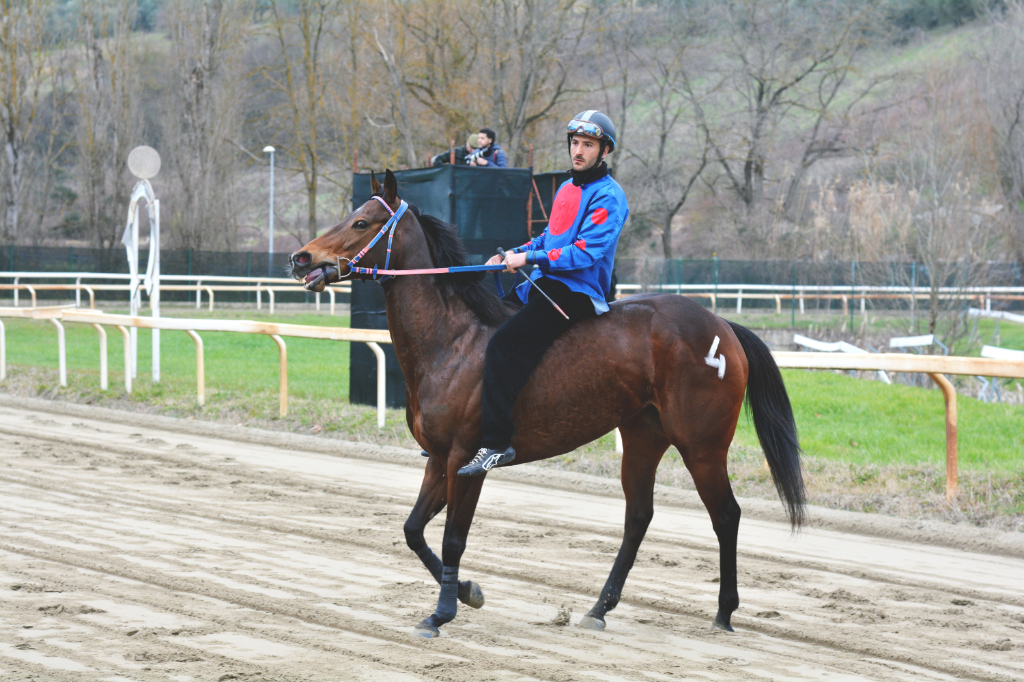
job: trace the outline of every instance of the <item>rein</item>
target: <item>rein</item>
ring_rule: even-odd
[[[370,275],[375,281],[379,275],[382,283],[393,277],[405,275],[425,275],[488,271],[494,271],[495,283],[499,293],[499,297],[504,297],[504,291],[498,276],[498,272],[507,269],[504,264],[457,266],[438,268],[395,270],[388,269],[392,248],[393,236],[398,223],[408,208],[408,203],[402,200],[397,211],[393,211],[387,203],[380,197],[375,195],[371,198],[379,201],[389,213],[391,217],[376,236],[349,262],[349,275],[354,274]],[[360,267],[356,265],[375,244],[383,238],[388,233],[388,239],[385,268],[381,270],[376,264],[372,268]],[[338,263],[338,271],[340,271],[340,257]]]

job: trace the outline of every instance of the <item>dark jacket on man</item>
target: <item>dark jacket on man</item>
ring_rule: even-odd
[[[506,154],[502,149],[499,144],[495,142],[485,149],[481,155],[489,163],[481,168],[504,168],[508,167]]]

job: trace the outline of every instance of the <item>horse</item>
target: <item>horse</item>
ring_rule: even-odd
[[[720,589],[712,627],[732,632],[731,616],[738,607],[736,548],[741,510],[733,494],[727,470],[727,455],[745,399],[775,485],[794,530],[803,523],[805,494],[800,464],[800,448],[789,398],[778,368],[767,346],[750,330],[718,317],[685,296],[644,294],[613,302],[606,314],[577,322],[550,347],[513,407],[515,466],[565,454],[618,428],[622,435],[621,483],[626,502],[623,540],[607,581],[580,625],[599,630],[606,628],[606,614],[616,606],[652,517],[656,469],[670,445],[677,449],[708,512],[720,546]],[[457,572],[485,477],[457,476],[479,448],[482,381],[486,346],[493,333],[517,308],[485,287],[482,272],[455,274],[396,276],[383,282],[389,331],[406,382],[407,422],[412,435],[429,456],[418,498],[403,528],[407,542],[441,587],[437,609],[416,626],[415,633],[434,638],[455,616],[459,601],[477,609],[484,604],[483,591],[474,581],[458,581]],[[415,269],[468,265],[468,260],[455,227],[414,209],[403,211],[394,174],[387,169],[383,185],[371,175],[372,199],[290,256],[290,273],[312,291],[322,291],[328,284],[382,268]],[[440,560],[425,542],[423,532],[430,520],[447,507]],[[357,271],[353,259],[365,266]]]

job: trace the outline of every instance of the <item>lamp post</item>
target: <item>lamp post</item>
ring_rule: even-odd
[[[274,160],[275,148],[270,145],[266,145],[262,151],[270,154],[270,174],[269,197],[269,242],[268,265],[268,276],[273,276],[274,233]]]

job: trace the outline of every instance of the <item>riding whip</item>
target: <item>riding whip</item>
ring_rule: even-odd
[[[570,320],[569,316],[536,284],[528,275],[525,280],[547,299],[556,310],[568,320]],[[499,246],[496,252],[503,257],[502,258],[507,260],[506,252]]]

